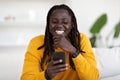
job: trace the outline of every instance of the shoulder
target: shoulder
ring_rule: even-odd
[[[88,36],[84,33],[80,33],[80,38],[81,44],[86,43],[90,43],[90,40]]]
[[[38,35],[34,37],[30,40],[30,41],[27,47],[26,56],[31,58],[31,56],[37,58],[39,61],[41,56],[42,56],[44,48],[43,50],[42,48],[39,52],[38,47],[39,47],[44,44],[44,35]],[[33,59],[33,58],[32,57],[32,59]]]
[[[30,40],[30,43],[37,47],[41,46],[42,44],[43,46],[44,40],[44,35],[38,35],[34,37]]]
[[[88,36],[84,33],[80,32],[80,38],[87,38]]]
[[[84,51],[89,51],[87,52],[91,51],[91,46],[92,48],[91,43],[89,37],[85,34],[84,33],[80,33],[80,41],[81,49]]]
[[[34,42],[35,41],[36,42],[37,41],[44,40],[44,35],[42,34],[43,35],[38,35],[32,38],[31,41]]]

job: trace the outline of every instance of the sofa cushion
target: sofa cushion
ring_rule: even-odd
[[[100,78],[110,77],[111,76],[120,75],[120,48],[93,48],[94,53],[96,58],[98,68],[100,72]]]

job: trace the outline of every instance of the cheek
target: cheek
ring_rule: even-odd
[[[66,30],[69,31],[73,28],[71,27],[73,26],[69,25],[67,27],[66,25]]]
[[[68,35],[70,32],[72,28],[71,26],[66,26],[66,34]]]
[[[54,25],[50,25],[49,28],[51,33],[53,34],[54,32]]]
[[[66,26],[66,30],[69,30],[71,27],[70,26]]]
[[[70,23],[66,25],[66,28],[67,30],[72,28],[72,24]]]

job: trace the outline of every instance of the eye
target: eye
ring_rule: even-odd
[[[66,24],[65,25],[69,24],[69,20],[67,19],[63,19],[62,24]]]
[[[52,21],[53,24],[57,24],[57,21]]]
[[[58,22],[57,20],[51,20],[50,23],[55,24],[59,23]]]
[[[68,22],[63,22],[63,24],[68,24]]]

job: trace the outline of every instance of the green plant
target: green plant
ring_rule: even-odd
[[[107,14],[105,13],[101,15],[95,22],[90,29],[90,34],[91,32],[92,36],[90,39],[92,46],[92,47],[96,47],[96,42],[97,36],[101,30],[107,22]]]
[[[116,46],[113,45],[115,44],[108,45],[108,41],[110,36],[112,36],[113,40],[118,38],[120,35],[120,22],[118,22],[115,26],[109,33],[106,38],[107,47],[111,48]],[[120,47],[120,44],[118,44],[119,45]]]
[[[114,38],[118,38],[120,33],[120,22],[115,26],[114,31],[115,29]]]

